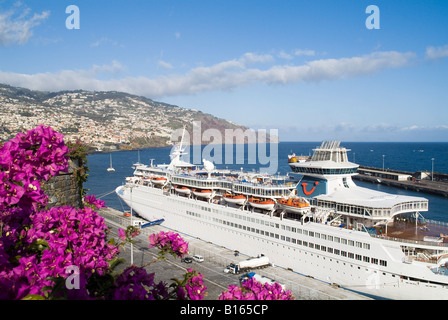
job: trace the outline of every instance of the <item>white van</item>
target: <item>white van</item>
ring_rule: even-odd
[[[204,258],[200,255],[195,255],[192,257],[194,261],[199,262],[203,262],[204,260]]]

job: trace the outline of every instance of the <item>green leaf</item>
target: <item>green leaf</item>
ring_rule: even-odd
[[[21,300],[45,300],[45,297],[42,296],[37,294],[31,294],[26,296]]]

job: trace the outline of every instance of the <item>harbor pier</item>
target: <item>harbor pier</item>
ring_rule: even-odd
[[[374,183],[384,184],[385,185],[409,190],[437,195],[445,197],[448,197],[448,174],[440,173],[434,173],[422,171],[412,172],[378,168],[363,166],[359,166],[357,175],[353,176],[353,179]]]

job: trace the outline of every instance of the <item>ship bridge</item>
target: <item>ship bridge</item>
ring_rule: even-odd
[[[355,175],[359,166],[359,165],[348,161],[347,152],[351,150],[340,146],[340,141],[323,141],[320,147],[313,149],[314,152],[312,157],[308,161],[298,162],[291,162],[289,164],[293,172],[308,176],[312,176],[320,178],[325,178],[325,176],[346,175]]]

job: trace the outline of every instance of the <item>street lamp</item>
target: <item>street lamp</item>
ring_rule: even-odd
[[[434,181],[433,177],[434,173],[434,162],[435,158],[430,159],[432,160],[432,168],[431,181]]]
[[[382,155],[383,159],[383,167],[382,168],[384,172],[384,167],[385,155]]]

